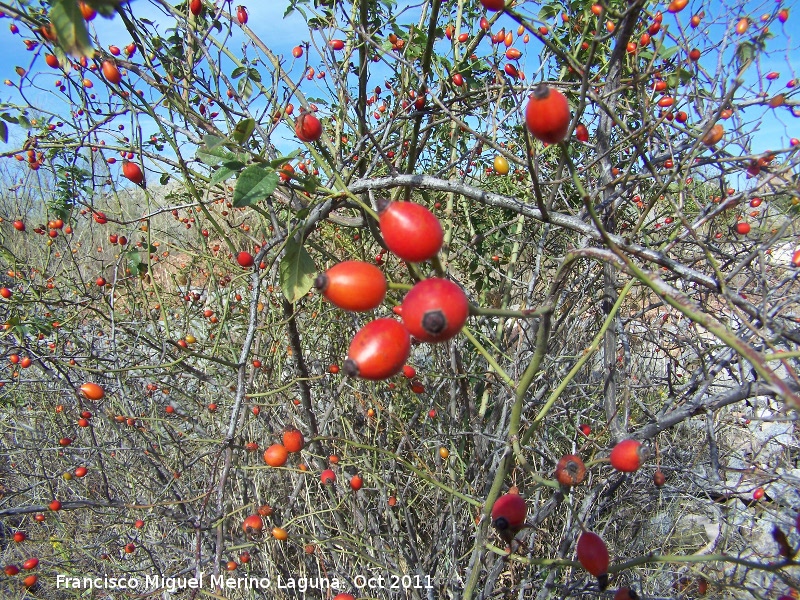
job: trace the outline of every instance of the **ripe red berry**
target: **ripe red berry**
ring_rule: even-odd
[[[575,131],[575,135],[577,140],[585,143],[589,141],[589,133],[587,128],[583,123],[576,125]]]
[[[247,516],[244,521],[242,526],[244,531],[247,535],[256,535],[260,534],[263,530],[264,525],[263,520],[261,516],[257,514]]]
[[[751,228],[750,224],[746,222],[742,221],[735,225],[735,232],[741,235],[746,235],[750,232]]]
[[[610,454],[610,461],[612,466],[616,469],[623,472],[633,472],[639,469],[644,459],[644,455],[641,442],[633,439],[626,439],[615,445]]]
[[[527,506],[525,501],[518,493],[507,493],[498,498],[494,504],[491,511],[492,524],[504,540],[509,543],[524,524],[527,514]]]
[[[380,231],[389,250],[403,260],[410,262],[421,262],[433,258],[441,248],[444,234],[440,223],[433,213],[425,207],[413,202],[392,202],[383,200],[378,205]]]
[[[4,572],[7,576],[11,577],[19,573],[19,568],[15,565],[11,564],[4,566]]]
[[[336,476],[333,470],[329,469],[325,469],[320,475],[320,479],[323,485],[329,485],[334,483],[336,479]]]
[[[335,265],[317,277],[314,286],[321,291],[326,299],[336,306],[345,310],[356,311],[366,311],[374,309],[383,302],[387,288],[386,280],[381,270],[374,265],[359,261],[345,261]]]
[[[576,551],[578,560],[585,569],[591,574],[598,578],[598,582],[601,589],[606,587],[608,578],[609,554],[605,542],[597,534],[587,531],[582,533],[578,540]]]
[[[363,485],[363,478],[359,475],[354,475],[350,480],[350,486],[352,490],[356,491],[360,490]]]
[[[379,380],[386,379],[400,372],[410,353],[410,339],[408,331],[401,323],[389,318],[381,318],[368,323],[357,332],[350,345],[347,358],[344,363],[344,372],[351,377],[359,377],[370,380]]]
[[[565,96],[557,90],[551,88],[544,84],[540,84],[531,95],[526,108],[525,118],[528,129],[536,138],[545,143],[552,144],[564,141],[568,132],[571,115],[569,105]]]
[[[469,314],[469,304],[465,294],[457,284],[443,278],[430,278],[415,284],[403,300],[401,314],[405,326],[414,337],[424,342],[440,342],[448,340],[458,334],[464,325]]]
[[[142,186],[144,182],[144,175],[139,165],[133,162],[124,159],[122,167],[122,172],[125,177],[137,185]]]
[[[248,268],[254,266],[254,259],[250,252],[242,251],[238,253],[236,259],[238,264],[244,268]]]
[[[13,534],[13,538],[15,542],[19,543],[24,542],[27,538],[27,534],[23,531],[18,531]]]
[[[245,25],[248,21],[248,13],[246,7],[242,5],[237,7],[237,19],[240,25]]]
[[[274,444],[265,450],[263,457],[266,464],[273,467],[281,467],[288,461],[288,450],[281,444]]]
[[[413,379],[416,375],[416,370],[410,365],[405,365],[403,368],[403,376],[409,379]]]
[[[191,0],[190,3],[190,9],[191,13],[195,16],[199,15],[202,9],[202,4],[201,0]]]
[[[37,558],[30,558],[23,563],[22,568],[25,570],[31,570],[37,567],[39,563],[39,559]]]
[[[295,453],[301,451],[304,446],[304,437],[301,431],[295,428],[291,428],[284,431],[282,441],[284,446],[289,453]]]
[[[303,112],[298,117],[295,122],[295,132],[298,138],[304,142],[313,142],[319,139],[322,133],[322,127],[321,123],[317,117],[311,113]]]
[[[555,472],[556,479],[564,486],[572,486],[580,484],[584,479],[586,475],[586,468],[582,460],[579,456],[572,454],[562,456],[557,465]]]
[[[13,222],[13,226],[17,231],[24,232],[26,228],[24,222],[20,220],[17,220]]]

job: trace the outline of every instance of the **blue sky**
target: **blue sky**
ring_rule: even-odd
[[[284,19],[286,2],[260,1],[247,4],[250,17],[248,25],[277,53],[291,58],[291,49],[299,43],[310,39],[310,33],[301,16],[297,12]],[[800,137],[800,119],[794,118],[786,108],[777,111],[752,108],[743,113],[745,119],[758,122],[753,139],[753,151],[760,152],[778,147],[786,147],[790,137]],[[800,22],[800,10],[779,30],[773,27],[776,38],[768,43],[775,53],[761,64],[762,77],[768,71],[777,71],[781,75],[775,82],[767,82],[769,95],[785,90],[786,83],[792,76],[800,76],[797,71],[799,65],[790,63],[791,57],[800,55],[798,40],[793,37],[793,24]],[[14,72],[14,66],[29,67],[33,53],[25,50],[21,36],[11,34],[8,29],[9,19],[0,20],[0,46],[6,57],[0,68],[0,79],[20,80]],[[98,17],[92,24],[103,48],[113,43],[122,47],[131,41],[119,18],[108,20]],[[737,18],[725,4],[716,2],[694,2],[677,17],[685,24],[697,6],[706,5],[707,18],[701,28],[715,16],[710,13],[716,10],[722,11],[726,22]],[[138,17],[151,19],[158,23],[166,21],[163,12],[145,0],[134,0],[132,5]],[[766,0],[759,2],[750,2],[747,7],[749,14],[755,17],[774,8],[775,4],[772,0]],[[43,106],[54,106],[55,96],[42,92],[32,92],[28,99]],[[531,73],[538,65],[538,46],[531,42],[529,52],[530,64],[520,63]],[[238,53],[244,38],[238,27],[234,27],[229,48]],[[18,99],[13,88],[2,87],[0,91],[0,101],[14,101]],[[677,31],[676,16],[665,13],[663,23],[673,31]],[[289,152],[293,141],[287,130],[285,148],[279,139],[274,140],[282,151]],[[508,17],[503,16],[493,30],[502,27],[517,29]],[[708,32],[715,39],[721,38],[723,27],[715,24]],[[757,70],[752,66],[745,78],[751,84],[757,80]],[[401,3],[406,6],[410,14],[419,13],[415,4]],[[18,130],[13,142],[18,143],[22,132]],[[305,94],[314,96],[315,92],[304,87]],[[41,61],[36,68],[46,69]]]

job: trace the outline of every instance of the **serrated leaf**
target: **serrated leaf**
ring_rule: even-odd
[[[737,69],[741,71],[744,67],[749,65],[753,60],[755,53],[753,45],[749,42],[743,42],[737,46],[735,55],[737,63]]]
[[[233,206],[237,208],[247,206],[264,199],[273,193],[277,186],[279,178],[276,172],[272,170],[267,170],[261,166],[257,165],[253,165],[243,170],[238,178],[233,197]]]
[[[2,143],[7,143],[8,141],[8,128],[5,122],[0,121],[0,139],[4,142]]]
[[[224,147],[224,140],[215,136],[207,136],[204,145],[197,150],[195,157],[200,161],[209,166],[215,166],[225,161],[235,160],[236,156]]]
[[[658,49],[658,55],[661,59],[665,60],[675,55],[678,51],[678,46],[674,46],[668,47],[661,45]]]
[[[299,149],[295,149],[289,154],[279,158],[273,160],[266,163],[270,168],[276,169],[280,167],[297,156],[299,153]]]
[[[0,246],[0,256],[5,260],[7,264],[12,264],[16,262],[16,258],[9,250],[4,247]]]
[[[245,145],[255,130],[255,120],[251,118],[247,118],[238,122],[232,133],[232,137],[240,144]]]
[[[220,166],[212,175],[210,182],[211,187],[225,181],[234,175],[236,171],[230,168],[224,166]]]
[[[252,83],[249,79],[245,78],[245,79],[240,80],[237,86],[238,92],[243,99],[247,99],[251,96],[253,88]]]
[[[128,265],[132,272],[134,270],[138,271],[142,262],[139,251],[132,251],[127,254]]]
[[[208,150],[213,150],[224,146],[226,140],[221,137],[208,134],[203,137],[203,143],[204,147]]]
[[[304,179],[303,183],[303,187],[305,191],[311,194],[315,193],[319,183],[315,177],[311,176]]]
[[[249,69],[248,72],[248,77],[253,81],[260,83],[262,80],[260,72],[256,69]]]
[[[53,5],[49,13],[50,20],[55,30],[58,42],[66,53],[78,58],[83,57],[89,57],[94,54],[94,50],[90,43],[85,21],[76,0],[54,0]]]
[[[302,245],[290,238],[286,245],[285,254],[279,266],[281,290],[284,296],[289,302],[293,303],[308,293],[313,284],[317,271],[314,261]]]

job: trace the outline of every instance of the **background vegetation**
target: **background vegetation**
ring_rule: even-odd
[[[3,264],[0,406],[0,561],[7,566],[39,557],[38,584],[26,589],[22,574],[0,578],[3,597],[80,598],[85,591],[56,589],[56,575],[185,577],[199,573],[267,577],[336,577],[356,597],[610,598],[619,587],[632,586],[645,598],[776,598],[798,588],[798,455],[796,409],[800,405],[798,275],[797,43],[792,16],[781,2],[512,2],[501,12],[487,12],[478,1],[346,2],[298,0],[276,7],[252,6],[245,24],[230,1],[202,1],[197,15],[189,2],[86,0],[102,14],[86,22],[75,0],[1,2],[4,48],[22,48],[1,107],[0,260]],[[372,317],[390,315],[414,280],[443,273],[464,287],[474,310],[463,332],[449,343],[414,345],[410,361],[417,375],[373,383],[338,373],[353,334]],[[409,266],[385,250],[372,210],[379,197],[419,201],[440,217],[446,240],[437,262]],[[371,315],[344,313],[310,289],[315,274],[347,258],[379,264],[392,284],[385,303]],[[566,94],[573,112],[568,142],[547,147],[528,134],[523,115],[532,87],[542,81]],[[512,485],[528,500],[528,524],[509,553],[490,525],[491,506]],[[582,529],[598,532],[612,552],[611,587],[604,593],[575,560],[575,542]],[[606,462],[611,446],[628,436],[644,441],[650,457],[635,474],[618,473]],[[261,455],[290,426],[302,430],[308,446],[281,468],[266,467]],[[561,489],[552,474],[559,457],[578,452],[590,470],[585,483]],[[292,130],[298,115],[312,109],[325,128],[319,142],[302,144]],[[357,576],[416,576],[422,587],[356,589]],[[180,591],[175,597],[256,598],[259,591],[206,589]],[[242,520],[258,511],[266,517],[263,535],[247,535]],[[138,188],[121,174],[124,160],[141,166],[145,180]],[[86,381],[101,384],[106,397],[92,402],[79,392]],[[234,259],[241,250],[255,255],[255,268],[243,269]],[[717,144],[703,140],[717,123],[725,130]],[[333,486],[319,481],[326,467],[337,473]],[[119,67],[120,82],[103,69],[104,60]],[[297,597],[297,590],[271,590],[271,597]],[[357,492],[348,483],[357,473],[365,482]]]

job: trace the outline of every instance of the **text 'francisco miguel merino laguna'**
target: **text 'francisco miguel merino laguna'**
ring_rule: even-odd
[[[273,587],[273,581],[267,577],[231,577],[224,575],[206,577],[203,571],[197,577],[166,577],[159,575],[149,575],[142,577],[78,577],[61,574],[57,575],[56,587],[72,589],[131,589],[154,590],[163,589],[173,592],[179,589],[268,589]],[[311,589],[318,590],[329,589],[336,590],[341,589],[340,581],[336,578],[316,577],[290,577],[286,579],[278,577],[274,584],[277,589],[291,589],[303,593]]]

